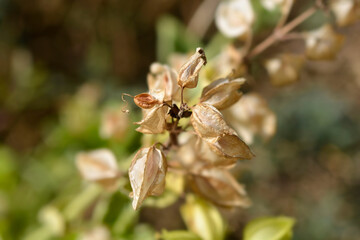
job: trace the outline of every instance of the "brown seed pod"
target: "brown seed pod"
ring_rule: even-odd
[[[154,195],[160,195],[164,191],[165,185],[165,179],[167,168],[166,160],[164,154],[158,149],[154,146],[146,148],[142,148],[137,152],[132,161],[131,165],[129,169],[129,175],[131,186],[133,191],[132,194],[133,200],[132,205],[135,210],[142,204],[146,197]]]
[[[190,58],[181,68],[179,72],[178,80],[177,81],[179,86],[185,88],[194,88],[197,86],[199,73],[201,69],[204,65],[206,65],[207,61],[204,50],[201,48],[197,48],[195,54],[193,54]]]
[[[148,109],[152,108],[157,104],[159,104],[159,101],[151,95],[147,93],[142,93],[140,94],[139,94],[134,97],[134,101],[136,105],[143,109]]]
[[[217,80],[213,82],[203,89],[200,101],[206,103],[210,104],[220,110],[226,108],[230,106],[239,100],[242,94],[237,91],[246,80],[242,78],[231,80],[223,78]]]
[[[195,192],[210,201],[217,205],[225,207],[249,207],[251,204],[251,202],[247,195],[243,185],[239,184],[230,173],[225,170],[216,168],[211,168],[209,169],[204,169],[198,174],[192,175],[190,179],[191,185]]]
[[[139,125],[141,126],[136,129],[136,131],[146,134],[157,134],[161,133],[165,130],[166,126],[166,116],[168,108],[165,104],[165,106],[158,105],[160,106],[154,107],[152,110],[151,108],[141,122],[136,122],[134,123]]]

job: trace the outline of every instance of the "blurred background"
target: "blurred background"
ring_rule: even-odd
[[[183,200],[178,200],[164,208],[149,206],[135,213],[130,206],[130,199],[123,193],[103,193],[98,188],[85,185],[75,166],[75,155],[80,151],[106,147],[115,152],[123,172],[127,171],[128,157],[141,146],[141,134],[135,132],[132,122],[140,120],[140,111],[132,111],[118,137],[107,139],[102,138],[99,133],[104,112],[122,107],[121,93],[137,94],[146,91],[146,78],[150,64],[156,61],[166,63],[174,53],[189,54],[198,46],[208,46],[216,40],[209,51],[215,55],[218,46],[228,41],[219,35],[213,20],[217,1],[185,0],[135,0],[131,1],[113,0],[0,0],[0,239],[77,239],[98,225],[107,226],[116,239],[153,239],[154,233],[163,230],[186,229],[177,209]],[[359,22],[337,30],[347,38],[342,49],[334,61],[307,61],[301,72],[300,82],[279,89],[271,85],[264,71],[255,64],[263,59],[256,59],[247,91],[257,91],[266,99],[278,118],[277,131],[274,138],[268,141],[257,139],[251,147],[256,155],[255,160],[238,164],[234,172],[245,186],[254,204],[249,209],[221,210],[230,227],[227,239],[241,239],[244,225],[256,217],[285,215],[295,218],[294,239],[345,239],[360,239],[360,56],[359,52],[360,26]],[[277,20],[277,14],[263,14],[255,7],[258,17],[255,28],[257,43],[269,33]],[[287,49],[297,53],[303,51],[304,43],[296,40],[272,47],[262,57]],[[315,15],[297,29],[312,29],[324,22],[324,15]],[[289,18],[297,15],[310,5],[313,1],[297,1]]]

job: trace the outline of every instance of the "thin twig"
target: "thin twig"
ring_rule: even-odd
[[[254,57],[258,55],[264,51],[285,35],[302,23],[311,16],[317,11],[317,6],[316,8],[315,6],[310,8],[301,14],[290,22],[280,29],[276,31],[262,42],[253,49],[248,56],[250,58]]]

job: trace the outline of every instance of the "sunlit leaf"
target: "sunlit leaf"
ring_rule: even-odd
[[[268,217],[264,218],[256,219],[247,224],[244,231],[244,240],[287,240],[291,239],[292,233],[292,229],[295,223],[295,219],[288,217]]]

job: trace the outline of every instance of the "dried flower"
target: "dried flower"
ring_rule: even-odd
[[[331,60],[335,58],[340,49],[342,45],[344,40],[343,36],[335,33],[333,29],[330,25],[327,24],[317,29],[312,31],[311,31],[306,34],[306,55],[309,59],[316,60]]]
[[[203,89],[200,101],[201,102],[209,104],[215,107],[220,110],[226,108],[230,106],[239,100],[242,94],[237,91],[245,81],[245,79],[239,79],[241,78],[232,80],[226,79],[219,79],[215,81]]]
[[[270,110],[265,100],[259,95],[254,93],[249,93],[251,94],[246,94],[235,104],[231,107],[223,111],[224,116],[228,119],[229,123],[237,132],[247,144],[253,143],[254,135],[259,134],[267,139],[271,137],[275,134],[276,128],[276,117],[274,113]]]
[[[339,26],[345,26],[353,23],[357,20],[360,19],[360,2],[357,0],[332,0],[330,3],[330,7],[334,14],[336,18],[336,21]]]
[[[132,191],[133,200],[132,205],[135,210],[139,207],[147,196],[159,195],[163,192],[165,185],[165,178],[167,167],[166,160],[164,154],[158,149],[153,146],[152,147],[144,148],[140,149],[136,154],[133,159],[131,165],[129,169],[129,176],[131,185],[133,192]]]
[[[269,59],[265,63],[265,67],[270,77],[271,83],[275,86],[283,86],[294,82],[298,80],[300,76],[300,71],[303,65],[304,61],[304,57],[299,55],[289,54],[282,54],[282,55]]]
[[[85,180],[95,182],[100,184],[104,187],[112,190],[116,186],[117,180],[120,175],[115,157],[111,151],[107,149],[100,149],[92,151],[79,153],[76,157],[76,165],[82,176]]]
[[[215,20],[217,26],[220,31],[226,36],[232,38],[246,35],[250,30],[255,18],[253,9],[250,0],[230,0],[228,1],[224,1],[220,3],[216,11]]]
[[[246,192],[243,185],[239,184],[229,172],[225,170],[216,168],[212,168],[208,169],[202,169],[200,173],[191,175],[192,186],[197,193],[208,200],[217,205],[225,207],[248,207],[251,203],[247,196]]]
[[[194,88],[196,87],[198,82],[199,72],[204,65],[206,65],[207,61],[204,50],[201,48],[197,48],[195,54],[193,54],[187,62],[183,65],[179,71],[179,75],[177,81],[179,86],[183,88]]]

